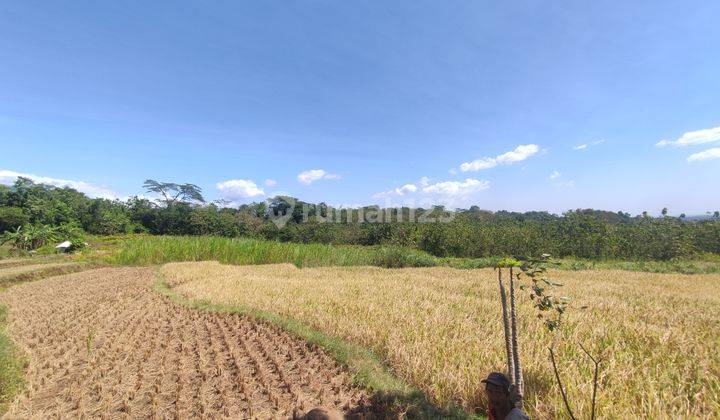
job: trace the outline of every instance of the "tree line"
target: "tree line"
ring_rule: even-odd
[[[418,248],[440,257],[528,256],[549,253],[554,256],[596,259],[630,259],[665,260],[691,257],[706,253],[720,254],[720,216],[717,211],[705,218],[690,220],[684,217],[670,217],[664,208],[661,217],[650,217],[646,212],[635,217],[627,213],[587,209],[570,210],[560,215],[543,212],[492,212],[477,208],[448,210],[440,206],[429,209],[403,207],[388,209],[371,206],[353,209],[337,209],[323,203],[315,204],[303,202],[290,197],[276,197],[271,200],[228,207],[222,202],[207,203],[197,185],[169,183],[149,180],[144,184],[146,191],[159,195],[158,201],[136,196],[123,201],[88,197],[77,190],[35,183],[28,178],[18,178],[12,186],[0,185],[0,233],[24,227],[53,226],[62,231],[80,231],[100,235],[143,233],[162,235],[212,235],[230,237],[240,236],[303,243],[324,243],[342,245],[397,245]]]

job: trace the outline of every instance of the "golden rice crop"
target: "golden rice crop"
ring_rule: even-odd
[[[292,265],[232,266],[211,262],[167,264],[161,272],[178,293],[197,299],[208,299],[217,304],[244,306],[288,315],[329,334],[356,342],[375,350],[402,377],[426,392],[439,405],[457,403],[472,411],[484,407],[480,379],[491,370],[504,370],[504,347],[496,275],[491,269],[459,270],[444,267],[394,269],[371,267],[331,267],[299,269]],[[564,410],[559,390],[555,384],[548,358],[548,347],[555,341],[559,369],[576,415],[588,415],[592,381],[592,365],[577,345],[581,343],[595,353],[603,352],[606,360],[601,367],[598,412],[599,417],[626,418],[711,417],[720,411],[720,296],[718,275],[659,274],[613,270],[552,271],[552,278],[565,284],[561,293],[573,299],[562,330],[554,335],[546,331],[526,297],[521,295],[519,312],[520,344],[526,383],[526,407],[534,417],[554,417]]]

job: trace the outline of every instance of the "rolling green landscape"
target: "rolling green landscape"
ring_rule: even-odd
[[[665,208],[661,217],[585,209],[555,215],[545,212],[512,213],[483,211],[477,208],[452,210],[439,207],[428,209],[394,208],[334,209],[323,204],[314,205],[286,197],[277,197],[267,203],[257,203],[231,208],[205,203],[200,190],[191,184],[160,183],[166,188],[189,189],[193,194],[180,194],[175,200],[153,201],[136,197],[125,201],[91,198],[71,188],[57,188],[20,178],[10,187],[0,185],[0,231],[4,232],[6,243],[15,243],[20,251],[55,252],[49,245],[68,240],[81,249],[88,235],[124,235],[135,233],[154,235],[210,236],[243,239],[227,248],[220,239],[200,244],[185,238],[180,247],[167,245],[168,256],[147,255],[138,241],[125,245],[119,258],[149,262],[190,258],[201,253],[230,262],[289,262],[311,265],[325,264],[340,265],[375,264],[402,254],[406,265],[446,264],[456,266],[491,266],[494,258],[548,254],[567,261],[567,267],[622,266],[661,271],[671,270],[697,272],[712,271],[720,253],[720,216],[717,211],[702,218],[669,217]],[[285,243],[289,245],[266,245],[264,241]],[[202,251],[181,249],[202,246]],[[399,247],[420,252],[398,251]],[[310,244],[306,247],[296,247],[291,244]]]

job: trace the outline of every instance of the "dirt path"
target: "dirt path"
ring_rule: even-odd
[[[200,312],[173,304],[150,289],[154,276],[151,268],[106,268],[50,278],[13,287],[0,295],[0,301],[10,307],[10,331],[15,342],[26,352],[29,362],[26,377],[26,389],[12,404],[6,417],[78,417],[82,416],[187,418],[194,417],[259,418],[288,418],[318,406],[330,407],[348,412],[355,409],[365,398],[364,392],[349,386],[349,376],[328,356],[270,326],[236,315]]]

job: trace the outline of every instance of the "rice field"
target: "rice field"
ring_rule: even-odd
[[[45,263],[4,266],[0,267],[0,291],[15,284],[39,279],[52,276],[80,271],[91,268],[93,265],[76,262],[47,262]]]
[[[224,305],[253,308],[287,315],[323,332],[368,347],[378,354],[400,377],[421,389],[440,406],[456,404],[473,411],[482,411],[485,405],[479,380],[491,370],[504,370],[504,348],[496,276],[491,269],[459,270],[445,267],[390,269],[374,267],[324,267],[300,269],[290,264],[255,266],[231,266],[213,262],[171,263],[161,268],[162,277],[181,295]],[[561,293],[573,299],[562,330],[554,334],[545,330],[526,298],[520,299],[519,316],[521,354],[526,382],[526,407],[533,418],[553,418],[564,415],[563,403],[548,360],[548,346],[555,345],[559,370],[576,415],[585,418],[589,413],[593,366],[579,347],[579,343],[605,358],[600,371],[598,414],[600,418],[713,418],[720,410],[720,274],[687,275],[647,273],[614,270],[552,271],[552,278],[565,284]]]

